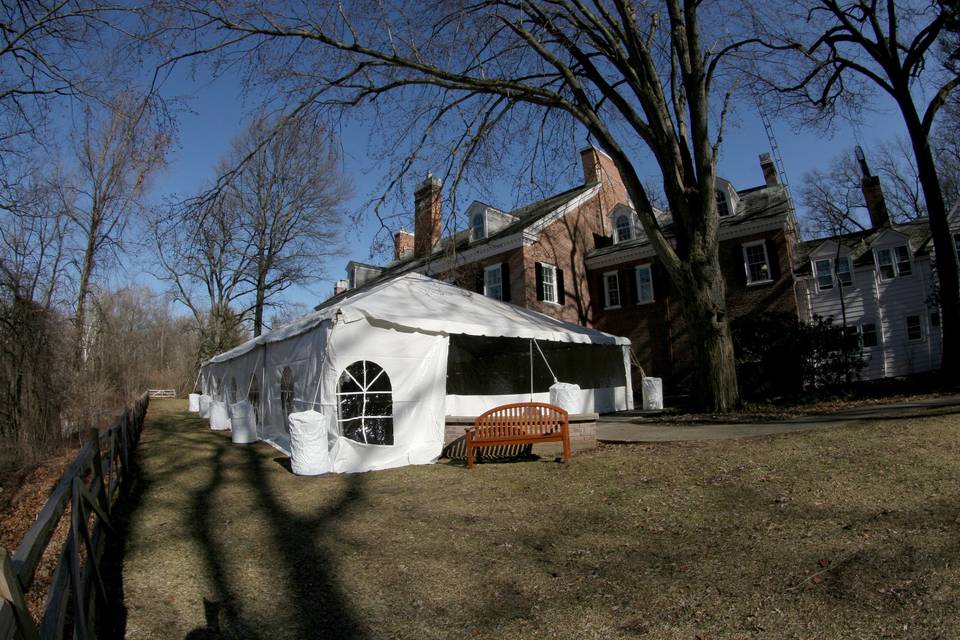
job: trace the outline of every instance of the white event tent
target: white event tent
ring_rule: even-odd
[[[312,410],[322,413],[330,444],[329,457],[334,472],[352,472],[434,462],[442,451],[446,415],[475,415],[506,402],[547,401],[554,378],[581,386],[573,412],[605,412],[632,408],[628,339],[571,324],[418,274],[406,274],[336,297],[310,314],[210,359],[201,369],[202,392],[229,404],[246,399],[253,405],[259,438],[290,454],[287,416],[292,412]]]

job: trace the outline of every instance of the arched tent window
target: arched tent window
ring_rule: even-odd
[[[229,403],[234,404],[238,401],[237,392],[237,383],[235,375],[231,380],[229,388],[229,394],[228,399]]]
[[[282,372],[280,383],[280,394],[281,406],[284,418],[288,417],[293,411],[294,385],[294,378],[293,373],[290,367],[285,367]]]
[[[338,379],[337,396],[339,414],[338,419],[341,434],[345,437],[364,444],[393,445],[392,389],[388,375],[378,364],[368,361],[357,361],[347,367]]]
[[[256,423],[259,424],[260,407],[259,406],[260,395],[259,382],[257,376],[254,374],[252,378],[247,396],[248,400],[253,407]]]
[[[621,242],[632,239],[633,233],[633,226],[629,216],[625,213],[618,215],[615,221],[616,229],[616,242]]]

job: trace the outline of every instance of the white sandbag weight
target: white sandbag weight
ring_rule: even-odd
[[[229,430],[231,427],[231,421],[228,415],[226,403],[221,401],[213,401],[211,405],[210,414],[210,428],[213,430]]]
[[[662,382],[661,378],[649,377],[643,377],[642,383],[643,409],[647,411],[654,410],[663,410],[663,405]]]
[[[325,414],[311,410],[291,413],[288,418],[288,423],[290,438],[291,468],[296,475],[320,475],[330,471],[330,464]]]
[[[570,383],[556,382],[549,387],[550,397],[550,404],[558,406],[564,409],[569,413],[579,413],[581,389],[579,385]]]
[[[200,394],[192,393],[188,395],[188,411],[194,413],[198,413],[200,410]]]
[[[199,399],[199,413],[201,418],[210,418],[210,413],[212,401],[212,397],[208,395],[201,395]]]
[[[255,415],[252,405],[246,401],[241,401],[230,405],[231,418],[232,442],[238,444],[248,444],[256,442],[258,439],[256,430]]]

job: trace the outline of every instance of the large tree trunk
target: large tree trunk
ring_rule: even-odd
[[[699,409],[714,412],[730,411],[740,405],[734,352],[727,312],[723,280],[714,253],[713,264],[700,269],[695,263],[684,264],[682,278],[686,286],[675,288],[684,320],[687,324],[694,365],[692,396]]]
[[[918,173],[927,208],[929,226],[935,250],[942,337],[941,371],[945,382],[955,386],[960,380],[960,275],[958,271],[957,254],[950,229],[941,187],[928,135],[924,130],[913,104],[912,98],[908,94],[898,101],[905,120],[917,164]]]

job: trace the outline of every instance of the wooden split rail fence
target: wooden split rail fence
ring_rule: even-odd
[[[60,639],[72,634],[74,638],[87,639],[96,637],[98,610],[109,606],[101,567],[108,534],[113,531],[111,514],[119,496],[122,482],[130,472],[132,457],[140,435],[149,400],[149,394],[145,393],[118,417],[105,432],[89,431],[83,447],[60,479],[36,520],[12,555],[0,548],[0,640]],[[69,506],[69,530],[50,583],[41,620],[35,621],[28,610],[24,596],[33,586],[35,573],[57,527]]]

